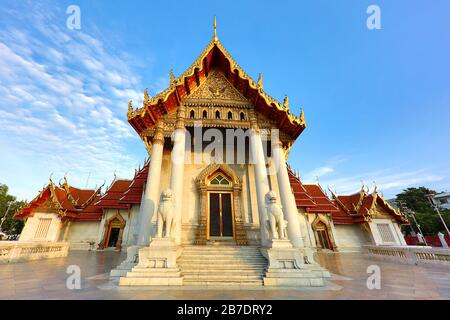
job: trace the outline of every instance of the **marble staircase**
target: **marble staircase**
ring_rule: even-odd
[[[267,264],[267,261],[261,254],[258,247],[248,246],[238,246],[222,244],[223,245],[210,245],[200,246],[196,245],[184,247],[183,251],[177,262],[178,265],[184,278],[183,285],[208,285],[212,286],[216,285],[221,286],[234,285],[245,286],[259,286],[263,285],[263,278]]]

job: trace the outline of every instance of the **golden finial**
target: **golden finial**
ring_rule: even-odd
[[[129,114],[132,113],[133,110],[132,101],[131,99],[128,103],[128,112]]]
[[[374,190],[373,193],[377,193],[378,189],[377,191],[378,188],[377,185],[375,181],[373,181],[374,186]]]
[[[149,103],[150,99],[150,97],[148,93],[148,89],[146,88],[145,87],[144,94],[144,104]]]
[[[175,77],[171,68],[170,73],[170,85],[173,86],[175,85]]]
[[[287,95],[286,95],[283,102],[283,107],[284,105],[285,109],[289,110],[289,99]]]
[[[263,74],[259,73],[258,81],[257,82],[257,86],[260,91],[264,90],[263,89],[262,75]]]
[[[214,30],[214,41],[218,41],[217,32],[217,26],[216,17],[214,14],[214,20],[213,24]]]
[[[302,123],[305,123],[304,109],[302,107],[301,110],[300,115],[299,117]]]

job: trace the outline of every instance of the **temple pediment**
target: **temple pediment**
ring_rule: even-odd
[[[220,70],[214,68],[208,75],[208,76],[201,85],[192,92],[187,98],[183,99],[183,103],[187,105],[196,104],[202,104],[200,105],[209,104],[214,105],[227,104],[227,105],[235,103],[249,105],[250,101],[246,98],[231,84]]]
[[[146,132],[151,132],[158,120],[169,117],[182,104],[190,106],[207,106],[230,107],[243,105],[248,108],[252,108],[263,116],[276,122],[276,126],[293,141],[302,133],[306,126],[303,110],[297,118],[291,111],[287,95],[281,103],[265,92],[261,74],[257,81],[253,80],[233,59],[215,35],[210,42],[190,67],[177,78],[171,71],[169,87],[151,98],[145,90],[143,106],[134,110],[131,100],[128,106],[127,118],[131,125],[141,137],[146,135]]]

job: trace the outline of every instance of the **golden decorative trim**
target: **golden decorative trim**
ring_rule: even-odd
[[[200,70],[203,68],[202,61],[215,46],[222,51],[229,63],[232,71],[236,70],[239,74],[239,76],[248,81],[250,88],[257,90],[268,106],[274,106],[277,110],[285,112],[291,124],[304,126],[305,123],[290,112],[290,110],[285,108],[282,103],[281,103],[269,95],[263,90],[262,83],[262,79],[257,83],[248,75],[245,72],[236,62],[218,39],[216,33],[212,39],[190,67],[176,79],[172,72],[170,75],[171,79],[170,86],[149,100],[148,105],[151,105],[155,103],[159,100],[166,101],[177,85],[184,85],[185,81],[185,78],[193,76],[196,69]],[[145,111],[145,108],[141,108],[128,113],[128,119],[131,119],[141,112]]]

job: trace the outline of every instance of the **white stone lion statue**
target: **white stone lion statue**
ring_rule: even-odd
[[[174,224],[174,212],[173,197],[173,193],[171,189],[165,189],[162,193],[160,203],[158,208],[157,233],[157,238],[163,238],[163,228],[164,230],[164,238],[170,238],[172,228]]]
[[[286,240],[286,234],[285,229],[287,224],[284,218],[281,206],[277,202],[277,197],[275,192],[271,191],[266,194],[266,206],[269,217],[268,221],[273,239]]]

